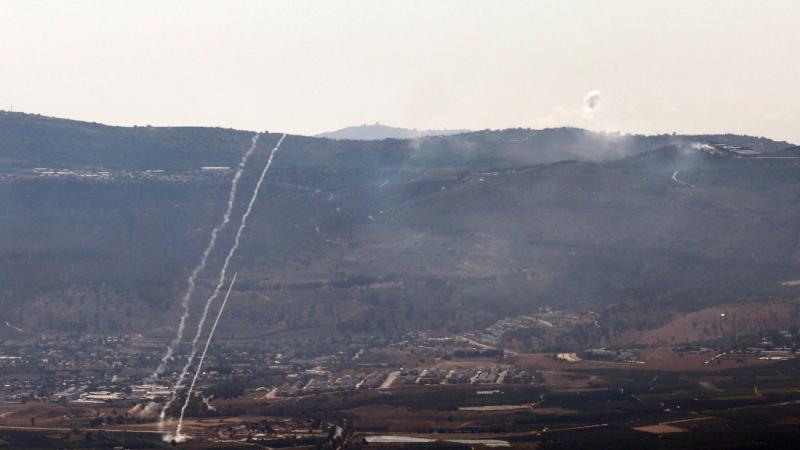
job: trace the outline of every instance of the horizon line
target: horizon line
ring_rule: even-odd
[[[43,118],[47,119],[82,123],[114,128],[183,128],[218,129],[252,133],[259,132],[273,133],[320,139],[345,140],[353,139],[339,139],[320,136],[322,134],[336,132],[344,129],[378,125],[393,128],[417,131],[459,131],[455,133],[441,136],[455,136],[459,134],[465,134],[492,131],[496,132],[500,131],[517,130],[540,131],[564,129],[574,129],[599,134],[625,136],[642,136],[646,137],[663,136],[689,137],[704,136],[722,136],[729,135],[750,137],[770,140],[774,142],[782,142],[796,147],[800,145],[791,141],[760,135],[754,135],[729,131],[721,132],[689,133],[681,133],[677,131],[657,133],[652,134],[617,130],[595,130],[574,125],[567,125],[538,128],[518,126],[511,126],[504,128],[485,128],[481,129],[459,128],[417,128],[401,126],[387,125],[377,121],[371,124],[365,123],[358,125],[351,125],[331,130],[310,134],[294,133],[282,131],[262,130],[263,131],[215,125],[159,125],[143,124],[121,125],[84,119],[77,119],[30,112],[0,109],[0,115],[10,114]],[[410,138],[382,138],[391,139],[406,140],[427,137],[441,137],[437,135],[430,135]],[[381,139],[359,139],[363,140],[383,140]]]

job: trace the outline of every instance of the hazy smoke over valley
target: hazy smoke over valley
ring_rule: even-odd
[[[799,0],[435,1],[116,1],[0,0],[0,284],[0,449],[237,449],[398,450],[673,448],[698,449],[791,448],[800,440],[800,115]]]

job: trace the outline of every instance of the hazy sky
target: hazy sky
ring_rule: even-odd
[[[567,125],[634,132],[734,132],[768,136],[800,143],[800,0],[740,1],[464,1],[190,1],[64,1],[0,0],[0,108],[116,124],[208,125],[309,134],[367,122],[422,128],[468,128],[541,127]],[[595,109],[586,108],[584,100],[596,102]]]

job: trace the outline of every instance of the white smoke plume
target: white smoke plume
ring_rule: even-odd
[[[601,95],[599,90],[591,90],[584,95],[582,101],[582,105],[566,106],[557,106],[549,113],[533,119],[533,126],[543,128],[570,126],[576,126],[589,129],[595,129],[597,125],[595,120],[600,108]],[[606,123],[608,118],[604,118]],[[605,126],[602,128],[609,128]]]
[[[227,292],[221,305],[210,331],[196,368],[193,378],[187,391],[186,398],[182,407],[181,410],[175,434],[177,436],[182,436],[182,428],[185,412],[189,404],[194,387],[199,376],[202,370],[203,363],[214,334],[230,295],[238,273],[238,272],[234,274]]]
[[[586,119],[590,120],[594,118],[594,112],[595,108],[599,105],[600,99],[600,92],[597,90],[592,90],[585,95],[583,99],[584,106],[583,107],[583,113]]]
[[[174,436],[170,434],[164,434],[161,439],[165,442],[169,442],[173,441],[176,443],[182,443],[188,440],[188,436]]]
[[[190,275],[187,281],[187,288],[181,300],[182,314],[179,323],[175,338],[170,342],[162,359],[150,378],[155,381],[163,372],[173,356],[175,347],[179,344],[182,339],[186,323],[189,313],[189,303],[195,289],[197,276],[205,268],[209,256],[215,246],[219,232],[228,224],[237,193],[238,184],[247,162],[249,158],[256,148],[260,134],[258,133],[253,136],[251,145],[242,158],[239,164],[236,172],[231,182],[231,187],[226,208],[221,222],[213,229],[208,243],[202,254],[200,261]]]
[[[142,405],[143,404],[137,405],[138,409],[134,412],[138,418],[153,418],[157,416],[159,412],[159,404],[151,401],[146,404]]]
[[[198,344],[210,306],[219,294],[224,282],[229,264],[239,245],[241,235],[246,226],[248,218],[257,199],[260,188],[272,164],[275,155],[287,135],[284,134],[273,148],[257,182],[255,188],[235,236],[234,243],[227,255],[220,271],[219,280],[212,294],[207,300],[197,328],[196,334],[192,342],[192,350],[174,386],[171,394],[168,400],[163,407],[159,417],[159,429],[163,430],[167,410],[174,403],[181,388],[198,350]]]

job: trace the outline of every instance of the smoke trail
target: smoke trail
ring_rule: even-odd
[[[167,410],[173,404],[177,397],[177,393],[182,387],[186,376],[198,351],[198,344],[211,303],[216,299],[223,285],[229,264],[239,245],[241,235],[246,226],[248,218],[257,199],[259,191],[267,173],[271,166],[275,155],[286,136],[284,133],[275,146],[271,151],[268,159],[257,182],[253,193],[235,236],[234,243],[225,259],[220,272],[219,280],[212,294],[207,300],[197,328],[196,334],[192,343],[192,351],[183,368],[168,400],[165,404],[159,417],[159,430],[163,430]]]
[[[252,139],[251,145],[239,163],[237,170],[232,180],[226,210],[220,223],[212,230],[209,242],[203,252],[200,261],[192,272],[187,281],[188,286],[181,300],[182,314],[175,337],[170,343],[158,366],[153,373],[150,378],[154,380],[158,378],[164,371],[167,365],[173,356],[175,347],[178,345],[182,338],[189,312],[189,303],[196,286],[196,279],[199,274],[205,267],[209,256],[216,244],[217,237],[220,231],[228,224],[236,196],[239,180],[244,170],[246,163],[256,147],[260,133],[256,133]]]
[[[216,329],[231,292],[233,286],[235,282],[238,272],[234,274],[234,275],[230,285],[218,312],[210,331],[191,382],[186,394],[186,398],[181,410],[178,423],[176,429],[175,436],[179,438],[181,437],[183,419],[191,397],[193,390],[202,368],[204,360]]]

